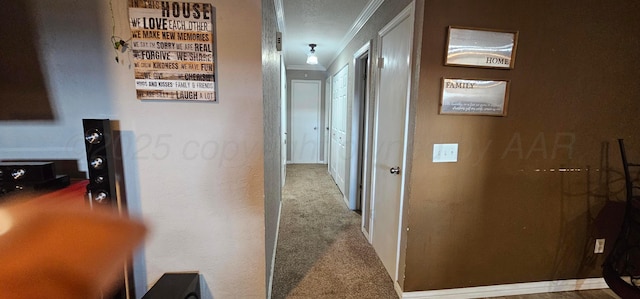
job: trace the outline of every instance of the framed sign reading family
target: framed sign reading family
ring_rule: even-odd
[[[456,79],[443,78],[442,83],[442,90],[439,114],[481,115],[498,116],[506,116],[508,100],[509,81],[503,80]]]

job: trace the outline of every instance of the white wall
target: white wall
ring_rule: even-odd
[[[77,159],[85,170],[81,118],[107,118],[118,120],[123,137],[122,143],[127,195],[133,213],[144,218],[151,230],[138,264],[146,265],[146,269],[136,269],[149,286],[165,272],[199,270],[211,292],[205,297],[226,298],[265,298],[265,244],[264,240],[262,94],[261,59],[261,0],[211,1],[217,10],[217,32],[219,104],[187,102],[138,101],[135,97],[132,68],[128,55],[120,55],[121,65],[114,61],[115,54],[110,45],[112,22],[108,0],[79,1],[75,0],[46,1],[36,0],[33,7],[43,68],[56,118],[46,122],[0,122],[0,159]],[[127,0],[113,0],[116,34],[126,39],[130,36],[127,20]]]

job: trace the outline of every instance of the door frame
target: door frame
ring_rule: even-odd
[[[328,122],[327,124],[328,128],[327,151],[328,153],[327,164],[329,174],[336,184],[335,179],[335,173],[332,167],[332,162],[333,164],[335,158],[333,154],[332,140],[333,130],[333,94],[333,80],[336,74],[328,76],[325,87],[327,93],[325,96],[328,101],[327,109],[326,113],[328,116]]]
[[[287,133],[288,124],[287,109],[288,111],[287,102],[287,86],[286,67],[285,67],[283,55],[281,53],[280,58],[280,74],[281,84],[280,88],[281,106],[281,119],[280,123],[281,133],[281,175],[281,187],[285,185],[286,177],[287,153],[287,149],[288,137],[287,139],[288,131]]]
[[[325,103],[324,107],[324,128],[323,126],[324,142],[323,144],[324,148],[323,163],[328,164],[328,172],[330,172],[330,167],[329,163],[330,155],[330,148],[329,144],[330,144],[331,133],[330,129],[331,125],[330,120],[331,122],[331,115],[332,95],[331,91],[332,81],[330,75],[325,81],[325,95],[324,99]]]
[[[350,205],[361,211],[362,220],[361,223],[361,229],[368,241],[371,242],[369,235],[369,227],[368,222],[370,214],[368,209],[370,205],[368,200],[370,195],[367,189],[370,183],[371,173],[371,161],[372,121],[371,112],[373,111],[371,107],[371,79],[372,75],[371,67],[372,65],[371,40],[362,45],[353,55],[354,73],[354,91],[352,111],[351,134],[351,153],[349,183],[349,197]],[[363,67],[366,68],[365,80],[359,78],[363,71]],[[367,61],[365,66],[363,60],[367,56]]]
[[[377,43],[375,57],[379,57],[382,50],[381,40],[383,36],[407,18],[410,18],[411,25],[410,34],[409,73],[408,80],[404,125],[404,139],[402,151],[403,152],[399,202],[397,230],[395,269],[393,280],[397,291],[401,289],[399,285],[400,262],[402,253],[401,248],[406,235],[403,229],[405,219],[405,201],[407,200],[408,174],[410,166],[408,162],[408,158],[411,153],[410,144],[413,144],[413,135],[409,125],[413,110],[411,108],[412,98],[416,95],[413,91],[417,78],[416,74],[418,67],[414,65],[415,61],[416,51],[415,47],[416,39],[415,34],[416,30],[415,25],[415,1],[413,1],[379,31],[376,39]],[[372,69],[373,81],[375,93],[374,97],[375,103],[373,118],[373,127],[372,162],[371,160],[372,171],[375,171],[373,165],[375,165],[375,145],[378,138],[377,121],[379,97],[380,63],[380,59],[374,59]],[[373,224],[376,216],[374,197],[375,199],[375,181],[372,174],[372,178],[370,190],[372,199],[371,204],[371,214],[369,226],[369,235],[371,241],[375,233]]]
[[[293,123],[294,103],[294,88],[295,84],[300,83],[313,83],[318,85],[318,100],[316,104],[316,130],[315,136],[317,147],[317,152],[314,161],[311,163],[319,163],[320,159],[320,147],[322,146],[320,142],[320,119],[321,113],[322,87],[322,80],[302,80],[292,79],[290,88],[291,92],[291,109],[290,107],[291,118],[289,122],[291,125],[291,133],[288,139],[291,144],[291,163],[301,163],[296,160],[294,155],[295,151],[293,145],[295,141],[293,132],[294,130]]]
[[[324,118],[322,129],[322,133],[321,133],[324,137],[324,141],[322,145],[324,149],[322,158],[321,163],[329,165],[329,146],[331,135],[330,126],[331,128],[331,75],[328,78],[324,80],[324,111],[320,112]]]

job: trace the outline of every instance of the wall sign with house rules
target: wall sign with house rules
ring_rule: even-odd
[[[215,27],[215,8],[209,3],[201,3],[143,0],[129,0],[129,21],[132,35],[131,46],[135,70],[136,97],[141,100],[165,100],[208,101],[217,102],[216,42]]]

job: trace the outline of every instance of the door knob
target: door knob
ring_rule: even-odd
[[[390,168],[390,173],[396,175],[400,174],[400,168],[401,167],[398,166]]]

